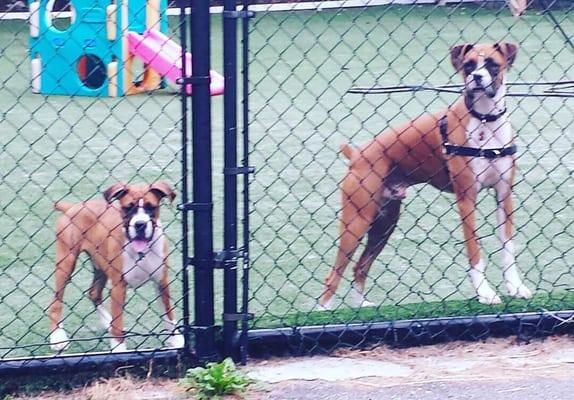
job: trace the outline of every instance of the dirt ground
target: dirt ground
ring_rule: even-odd
[[[292,400],[331,399],[336,400],[401,399],[461,399],[516,400],[574,399],[574,338],[561,336],[519,344],[511,339],[497,339],[479,343],[458,342],[449,344],[406,349],[392,349],[381,347],[366,351],[341,350],[330,357],[285,358],[251,362],[245,369],[251,376],[267,376],[266,381],[258,381],[243,398],[255,400]],[[84,388],[65,393],[43,393],[39,395],[14,397],[14,399],[39,400],[72,399],[103,400],[136,400],[182,399],[188,397],[175,380],[137,380],[129,378],[116,378],[101,381]],[[367,371],[349,371],[349,375],[362,376],[355,379],[346,379],[332,374],[326,381],[330,363],[335,367],[343,358],[347,365],[366,365],[365,361],[376,363],[383,362],[386,370],[382,376],[374,377]],[[299,372],[296,379],[272,377],[286,368]],[[303,363],[311,368],[308,373],[301,374]]]

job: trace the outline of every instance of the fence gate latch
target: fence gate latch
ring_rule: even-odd
[[[244,252],[243,248],[240,248],[236,250],[224,250],[214,253],[214,268],[223,269],[227,263],[231,263],[235,264],[239,258],[244,258]]]
[[[191,86],[209,85],[211,82],[211,77],[209,76],[191,76],[187,77],[176,78],[176,83],[180,85],[193,85]]]
[[[226,10],[222,12],[222,14],[223,18],[236,19],[247,19],[255,17],[255,12],[251,10],[242,10],[234,11]]]
[[[223,321],[246,321],[253,320],[254,318],[254,313],[224,313],[223,316]]]
[[[255,173],[255,167],[251,166],[245,166],[243,167],[239,167],[231,168],[233,167],[226,168],[225,167],[223,171],[224,175],[244,175],[251,174]]]
[[[177,208],[179,211],[210,211],[213,207],[213,203],[209,202],[210,203],[193,202],[189,202],[187,203],[183,203],[178,205]]]

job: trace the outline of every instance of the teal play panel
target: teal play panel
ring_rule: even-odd
[[[40,0],[29,2],[31,18],[30,56],[36,66],[32,71],[37,83],[36,91],[43,94],[52,95],[110,96],[110,83],[108,77],[107,66],[113,62],[117,62],[117,96],[126,95],[124,75],[126,71],[125,56],[127,42],[122,37],[129,31],[143,32],[146,28],[147,12],[147,5],[145,1],[129,1],[127,9],[127,25],[122,25],[124,7],[122,1],[112,2],[108,0],[72,0],[70,4],[72,8],[72,22],[63,31],[54,26],[51,16],[54,0]],[[159,0],[159,26],[152,27],[167,34],[167,0]],[[108,25],[108,6],[116,4],[115,18],[111,19],[112,23]],[[116,34],[113,40],[108,39],[108,28],[111,24],[115,28]]]

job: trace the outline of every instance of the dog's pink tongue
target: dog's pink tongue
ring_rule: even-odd
[[[148,244],[147,241],[143,240],[132,240],[131,243],[132,246],[135,251],[139,253],[144,252],[142,251],[146,250]]]

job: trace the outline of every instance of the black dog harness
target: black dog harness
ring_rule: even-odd
[[[462,146],[451,144],[448,140],[448,126],[447,115],[444,115],[439,121],[439,129],[443,143],[443,151],[445,155],[451,155],[473,157],[479,157],[491,159],[513,155],[517,152],[517,146],[513,144],[507,147],[499,148],[492,148],[486,149]],[[491,114],[483,114],[476,112],[472,107],[468,107],[469,113],[483,122],[493,122],[500,118],[506,111],[506,107],[501,113],[495,115]]]

